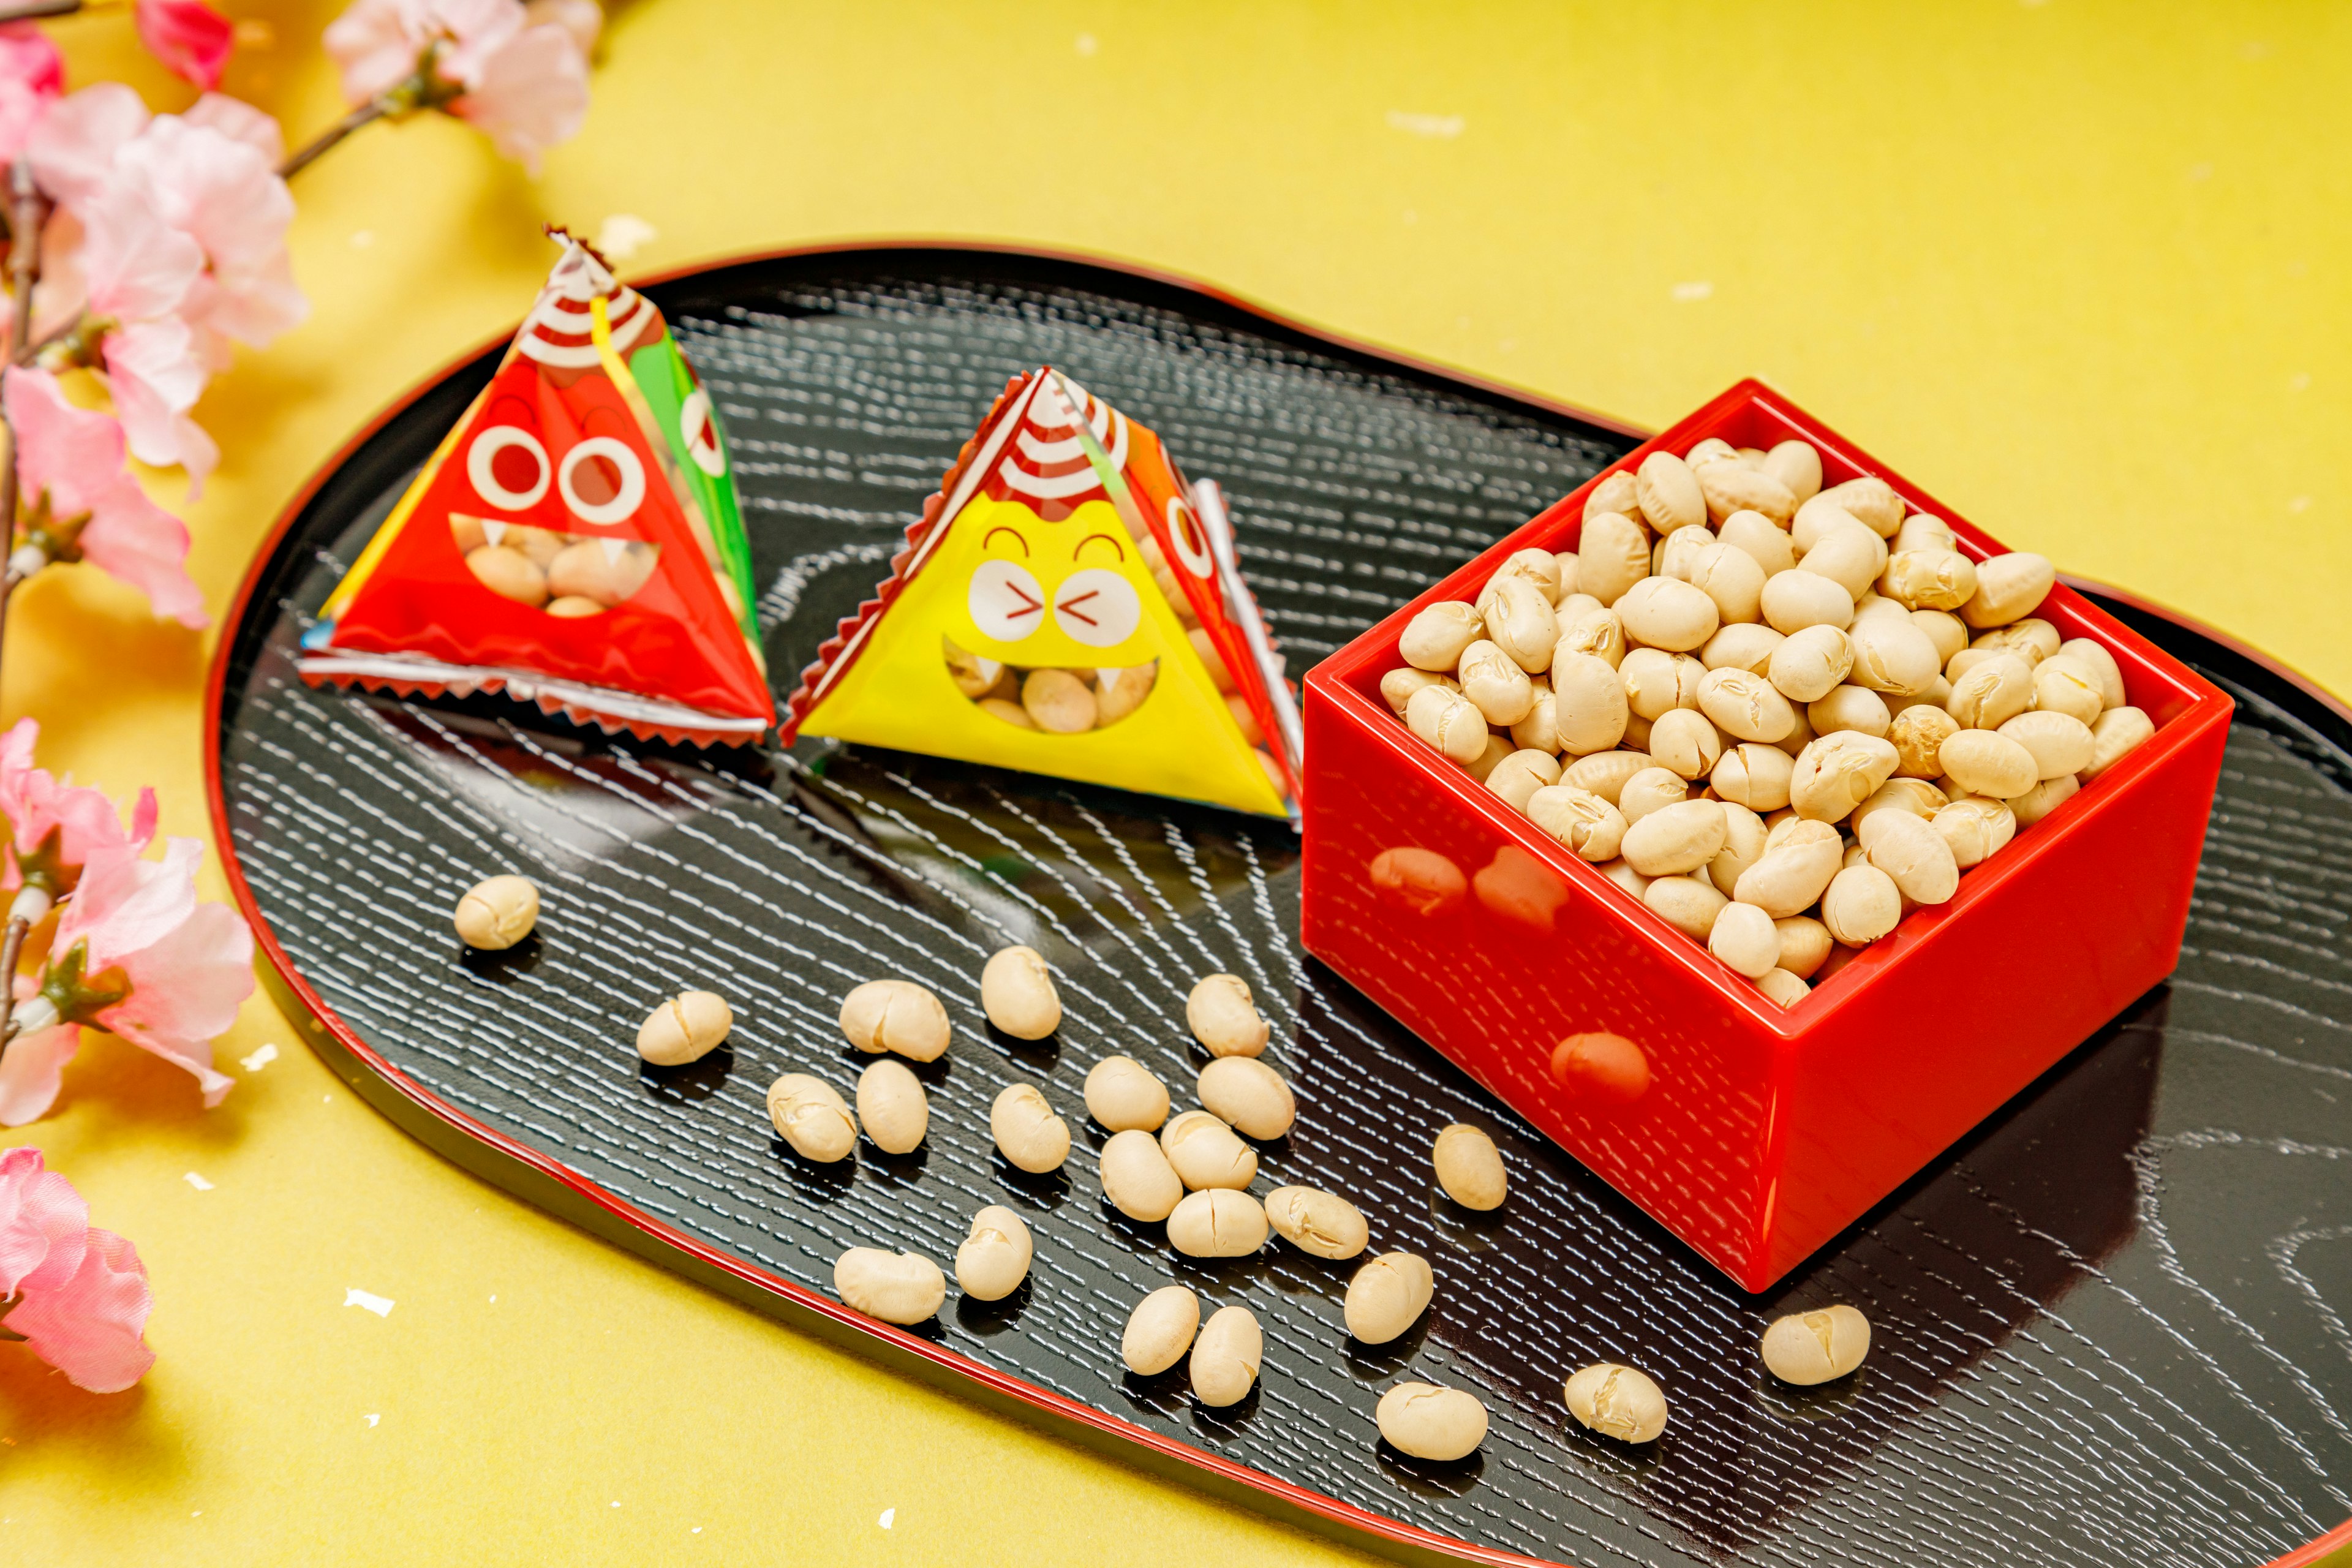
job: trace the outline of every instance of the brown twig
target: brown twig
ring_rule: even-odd
[[[31,922],[20,916],[13,916],[7,921],[4,935],[0,935],[0,1054],[17,1030],[14,1016],[16,1003],[14,990],[22,948]]]
[[[352,111],[315,140],[288,157],[277,171],[280,177],[288,179],[369,122],[383,117],[398,107],[391,95],[383,95]]]
[[[84,0],[13,0],[11,4],[0,5],[0,23],[56,17],[74,14],[84,9]]]
[[[80,330],[87,319],[87,310],[78,311],[65,323],[34,342],[16,348],[5,363],[18,366],[31,366],[49,349],[75,336]]]
[[[6,363],[14,365],[24,352],[30,331],[33,289],[39,272],[44,200],[38,191],[28,159],[18,157],[10,167],[8,216],[12,238],[8,265],[7,292],[13,307],[8,330]],[[5,462],[0,462],[0,537],[5,537],[8,553],[14,553],[19,484],[13,437]],[[5,615],[17,579],[13,572],[0,583],[0,648],[5,648]],[[4,1031],[10,1004],[0,998],[0,1031]]]
[[[28,159],[20,157],[10,166],[8,218],[12,241],[8,268],[8,291],[16,308],[9,327],[8,343],[10,363],[24,350],[30,332],[32,309],[31,293],[41,266],[41,229],[47,204],[39,192]]]
[[[14,364],[29,339],[33,289],[38,276],[44,202],[39,193],[28,160],[20,157],[10,166],[8,215],[12,236],[7,288],[13,309],[7,334],[7,363]],[[30,922],[12,916],[0,941],[0,1052],[13,1030],[14,988],[22,945]],[[19,485],[13,436],[5,462],[0,462],[0,521],[11,554],[14,551]],[[6,612],[19,576],[12,568],[0,582],[0,649],[4,649]]]

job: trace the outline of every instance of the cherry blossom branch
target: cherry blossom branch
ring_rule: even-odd
[[[11,204],[9,216],[12,245],[9,265],[9,290],[12,298],[26,307],[13,315],[9,330],[9,344],[12,359],[29,335],[31,290],[39,272],[41,260],[41,231],[47,205],[38,189],[28,158],[20,157],[12,163],[9,175]]]
[[[29,367],[53,348],[80,333],[87,321],[87,310],[79,310],[68,321],[32,343],[16,347],[6,363],[17,366]]]
[[[72,15],[86,8],[84,0],[18,0],[14,4],[0,5],[0,23],[38,19]]]
[[[438,38],[424,47],[412,75],[354,110],[310,143],[288,157],[278,169],[280,178],[289,178],[369,122],[381,119],[401,119],[420,110],[441,108],[464,93],[463,86],[442,79],[436,68],[444,44]]]
[[[16,1018],[14,988],[23,944],[32,923],[21,915],[13,915],[6,923],[5,936],[0,936],[0,1054],[5,1054],[8,1042],[16,1034],[18,1026]]]
[[[353,132],[372,121],[401,111],[409,105],[401,100],[397,90],[384,94],[352,111],[315,140],[288,157],[278,169],[278,176],[288,179],[346,139]]]
[[[8,218],[11,239],[6,292],[12,307],[7,336],[7,363],[13,365],[29,336],[33,289],[39,269],[44,200],[37,189],[29,160],[20,155],[10,166]],[[13,558],[19,486],[14,437],[5,461],[0,463],[0,530],[4,530],[9,553]],[[0,996],[0,1044],[5,1044],[7,1017],[12,1009],[16,956],[23,937],[12,924],[5,950],[0,952],[0,984],[10,988],[6,996]],[[18,578],[12,561],[5,578],[0,578],[0,638],[4,638],[8,605]]]
[[[30,331],[33,289],[39,272],[44,203],[27,158],[18,157],[10,167],[8,219],[11,237],[7,291],[12,307],[7,336],[7,363],[13,364],[25,349]],[[0,945],[0,1053],[16,1032],[14,989],[24,942],[31,924],[20,909],[12,909]],[[0,520],[4,520],[11,557],[5,577],[0,577],[0,647],[5,647],[5,630],[8,606],[20,576],[13,560],[19,480],[14,438],[5,462],[0,462]]]

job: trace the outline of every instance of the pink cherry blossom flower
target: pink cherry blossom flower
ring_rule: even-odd
[[[206,90],[215,88],[232,50],[233,37],[230,21],[198,0],[134,0],[134,26],[143,46],[175,74]]]
[[[0,78],[20,81],[32,90],[51,99],[63,92],[64,70],[62,57],[52,41],[31,22],[0,23]]]
[[[143,463],[184,468],[194,495],[218,459],[217,447],[189,416],[211,374],[228,364],[232,341],[262,345],[306,318],[310,304],[293,280],[285,244],[294,205],[276,166],[284,148],[275,121],[247,104],[208,93],[184,115],[151,116],[136,95],[119,83],[102,83],[62,100],[44,117],[26,145],[37,180],[58,205],[63,223],[37,304],[46,319],[82,310],[106,325],[97,351],[131,450]]]
[[[81,213],[87,232],[80,256],[88,314],[110,323],[100,350],[115,410],[132,454],[150,465],[184,467],[194,496],[218,458],[218,447],[188,416],[209,377],[195,331],[181,314],[204,271],[205,253],[194,238],[168,226],[136,183],[113,183]]]
[[[58,1277],[69,1277],[76,1268],[88,1227],[88,1205],[63,1174],[46,1170],[40,1150],[18,1146],[0,1152],[0,1300],[12,1298],[55,1257],[58,1260],[50,1271]]]
[[[122,82],[100,82],[61,98],[43,117],[25,147],[41,190],[60,205],[78,211],[94,202],[109,184],[118,152],[145,127],[152,116],[138,94]]]
[[[32,1353],[58,1369],[76,1385],[93,1393],[117,1393],[133,1386],[152,1366],[156,1356],[143,1342],[143,1329],[153,1309],[147,1273],[131,1243],[119,1235],[94,1227],[89,1230],[79,1267],[58,1286],[26,1293],[26,1300],[0,1321],[0,1326],[24,1336]]]
[[[338,68],[345,98],[352,106],[363,105],[394,89],[416,72],[425,51],[443,31],[437,24],[430,0],[359,0],[323,29],[322,45]]]
[[[63,61],[54,45],[28,21],[0,25],[0,161],[12,161],[22,152],[37,122],[63,91]]]
[[[250,104],[226,95],[207,92],[180,116],[186,123],[217,132],[233,142],[241,142],[257,149],[272,170],[285,161],[286,150],[282,129],[275,118]]]
[[[399,92],[425,72],[411,101],[445,109],[487,133],[499,152],[523,163],[535,174],[543,150],[577,133],[587,109],[587,54],[602,19],[582,14],[587,0],[532,16],[520,0],[360,0],[326,29],[322,42],[341,70],[346,99],[357,106]]]
[[[551,24],[562,27],[572,37],[583,60],[592,57],[601,35],[604,15],[594,0],[527,0],[525,6],[525,24],[528,27]]]
[[[137,211],[116,211],[119,242],[108,257],[180,268],[184,251],[146,256],[136,242],[149,231],[135,219],[148,216],[195,241],[202,254],[198,271],[170,311],[191,325],[195,363],[205,371],[226,366],[230,340],[261,346],[305,319],[309,302],[293,281],[285,244],[294,204],[276,168],[284,156],[283,137],[273,119],[235,99],[207,93],[184,114],[150,116],[142,101],[120,83],[102,83],[72,95],[45,117],[26,148],[42,188],[86,229],[97,226],[100,208],[113,201]],[[53,257],[57,300],[42,300],[43,313],[82,305],[111,315],[95,299],[98,274],[91,258],[69,253]],[[141,410],[124,415],[142,460],[167,462],[148,453],[167,444]],[[137,369],[151,371],[172,358],[152,343],[129,353]],[[185,429],[174,430],[200,454],[210,447]]]
[[[13,891],[30,885],[52,900],[72,891],[89,856],[100,849],[123,849],[135,856],[143,851],[154,836],[158,807],[152,788],[142,789],[134,804],[131,825],[126,831],[115,804],[99,789],[63,784],[32,763],[38,734],[37,721],[26,717],[0,735],[0,814],[6,835],[5,876],[0,889]],[[0,1241],[0,1271],[5,1271],[5,1241]]]
[[[216,1106],[235,1082],[212,1066],[211,1042],[229,1028],[253,986],[251,931],[226,905],[198,903],[193,879],[203,847],[194,839],[173,838],[162,861],[146,860],[126,847],[103,847],[91,854],[74,895],[62,908],[38,992],[16,1010],[24,1030],[0,1055],[0,1123],[18,1126],[44,1113],[54,1100],[63,1068],[79,1047],[77,1023],[108,1030],[186,1069],[199,1080],[206,1107]]]
[[[137,190],[144,205],[165,226],[196,241],[205,264],[177,311],[196,330],[201,355],[212,370],[226,367],[229,339],[260,347],[306,318],[309,301],[293,281],[285,241],[295,206],[273,158],[257,142],[266,116],[233,100],[209,95],[190,116],[159,115],[117,153],[112,182]]]
[[[81,559],[145,594],[156,615],[198,629],[206,624],[201,594],[184,569],[190,536],[182,521],[152,501],[126,466],[123,427],[106,415],[70,406],[54,377],[45,371],[12,368],[0,382],[0,402],[17,437],[20,488],[27,505],[44,505],[54,536],[84,519],[69,543]],[[0,752],[0,810],[6,810],[5,752]],[[152,830],[152,799],[144,805]]]
[[[584,121],[588,102],[587,61],[570,32],[558,25],[529,27],[488,58],[467,92],[449,104],[450,111],[488,135],[497,150],[537,174],[544,151],[575,135]]]
[[[0,1327],[25,1339],[28,1349],[85,1389],[103,1394],[130,1388],[153,1365],[154,1354],[143,1342],[143,1330],[153,1308],[145,1269],[128,1240],[89,1225],[87,1204],[61,1174],[46,1170],[39,1150],[19,1146],[0,1153],[0,1301],[15,1301]]]
[[[80,1026],[68,1023],[24,1028],[0,1050],[0,1125],[22,1126],[47,1113],[60,1089],[62,1070],[79,1051]],[[26,1012],[31,1003],[19,1000],[18,1014]],[[30,984],[29,979],[19,982],[19,991]]]

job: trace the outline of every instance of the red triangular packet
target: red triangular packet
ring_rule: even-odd
[[[1297,795],[1299,732],[1296,705],[1235,561],[1222,495],[1212,481],[1188,487],[1158,437],[1049,366],[1011,381],[922,512],[876,595],[823,647],[790,702],[783,740],[801,732],[1018,769],[1275,816],[1287,815]]]
[[[713,528],[740,526],[705,514],[630,366],[649,370],[677,353],[656,307],[618,281],[587,246],[563,236],[564,251],[491,382],[434,454],[305,635],[298,668],[306,680],[431,695],[496,691],[604,731],[701,743],[753,742],[774,722],[774,709],[742,597]]]

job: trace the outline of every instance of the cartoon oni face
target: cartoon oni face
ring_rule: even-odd
[[[476,580],[494,593],[562,619],[598,616],[633,597],[652,575],[660,551],[651,542],[611,536],[609,529],[633,516],[645,498],[645,473],[637,455],[625,443],[607,436],[588,436],[553,458],[539,437],[520,422],[485,424],[471,438],[466,452],[466,476],[488,512],[545,515],[536,510],[552,489],[560,498],[572,528],[558,530],[494,515],[478,516],[454,510],[449,513],[452,540]]]
[[[571,520],[592,530],[615,527],[633,518],[646,499],[647,478],[642,460],[627,442],[597,431],[594,414],[583,436],[554,455],[535,431],[519,399],[500,398],[491,410],[491,418],[470,437],[465,457],[466,476],[475,492],[490,510],[513,513],[532,511],[553,489]],[[700,409],[704,426],[709,424],[706,395]]]
[[[1160,647],[1145,623],[1146,593],[1156,593],[1138,547],[1108,503],[1089,502],[1066,520],[1048,523],[1017,501],[982,500],[961,520],[969,529],[966,622],[942,638],[947,673],[962,694],[996,718],[1023,728],[1074,734],[1111,725],[1139,707],[1155,684]]]

